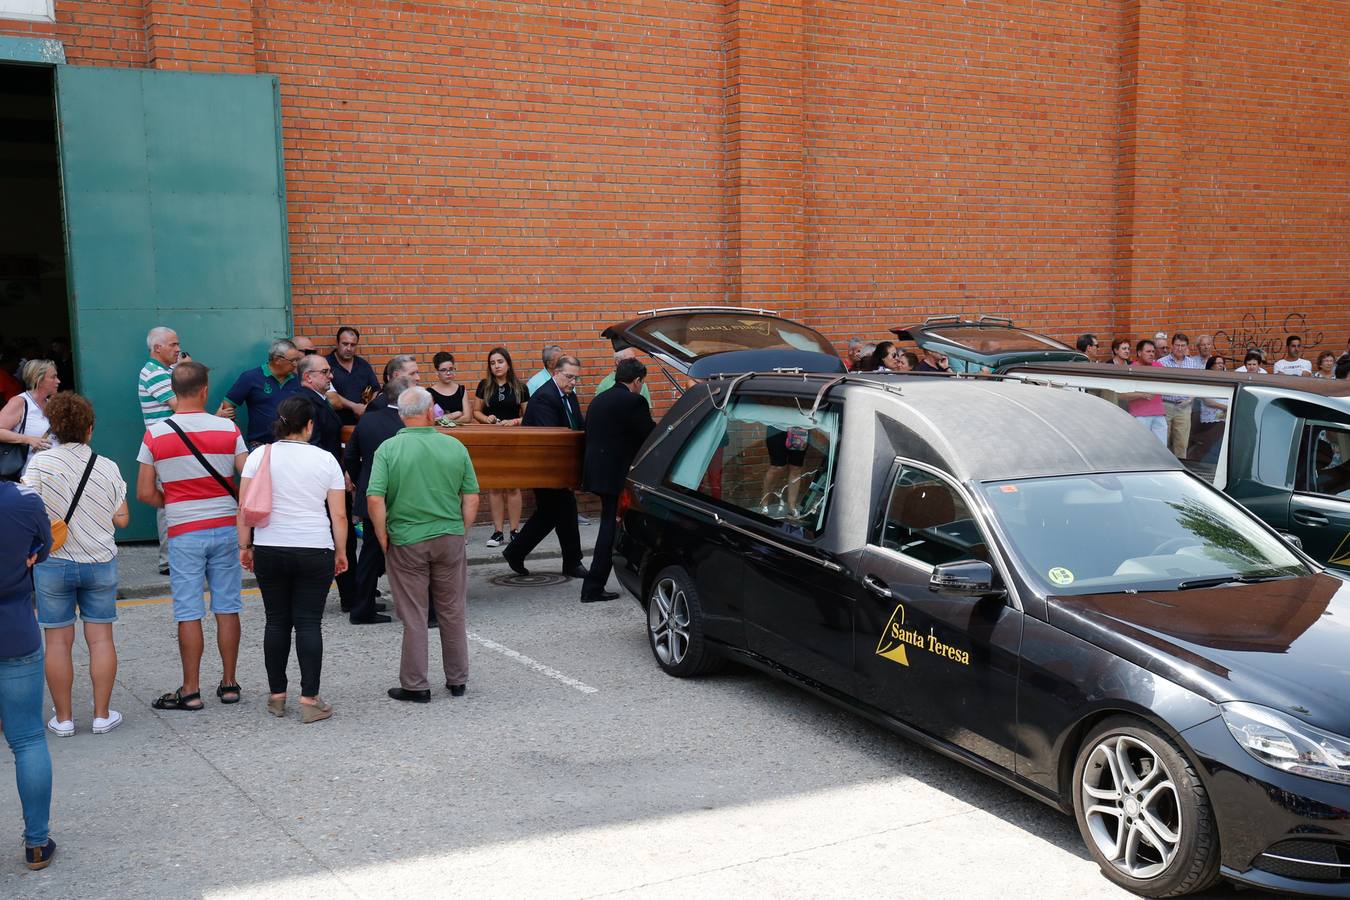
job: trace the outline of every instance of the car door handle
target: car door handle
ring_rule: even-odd
[[[882,581],[871,575],[866,575],[863,579],[863,584],[868,590],[881,597],[887,599],[893,599],[893,593]]]
[[[1320,526],[1329,524],[1329,518],[1320,512],[1300,510],[1293,512],[1292,517],[1297,521],[1303,524],[1314,526]]]

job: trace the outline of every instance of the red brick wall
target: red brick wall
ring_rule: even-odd
[[[1220,332],[1220,342],[1277,342],[1289,326],[1305,332],[1305,347],[1342,346],[1350,328],[1350,278],[1344,244],[1350,196],[1350,74],[1344,66],[1350,35],[1342,0],[1292,0],[1274,7],[1252,0],[904,0],[618,0],[464,3],[109,0],[58,3],[56,25],[0,22],[0,33],[59,37],[72,64],[269,72],[281,77],[296,328],[324,341],[340,321],[362,326],[368,354],[456,349],[464,372],[474,372],[491,343],[510,344],[524,372],[535,369],[538,344],[553,338],[607,367],[600,328],[653,305],[732,302],[771,306],[812,322],[835,338],[871,334],[934,312],[1001,313],[1067,339],[1084,330],[1135,335],[1177,327]]]

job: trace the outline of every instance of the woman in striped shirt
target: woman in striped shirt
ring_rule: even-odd
[[[125,484],[115,463],[107,457],[95,456],[89,445],[94,425],[94,411],[87,398],[65,391],[52,397],[46,406],[47,420],[60,445],[33,456],[22,481],[41,496],[51,521],[69,518],[66,542],[34,569],[39,621],[46,636],[46,678],[55,709],[47,728],[56,736],[73,736],[75,729],[71,695],[74,675],[72,657],[77,612],[82,623],[89,654],[94,703],[93,733],[106,733],[119,725],[123,716],[109,705],[118,662],[111,627],[117,618],[116,599],[118,580],[114,526],[125,526],[129,519]],[[73,510],[71,505],[86,470],[90,475]]]

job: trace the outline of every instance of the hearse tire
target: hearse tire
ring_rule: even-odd
[[[649,644],[659,667],[673,677],[691,677],[713,671],[723,660],[708,648],[704,630],[704,619],[697,592],[692,580],[680,566],[670,566],[658,573],[649,590],[646,604]]]
[[[1220,853],[1218,832],[1208,794],[1192,763],[1171,739],[1143,720],[1117,715],[1096,725],[1083,741],[1074,767],[1071,787],[1075,817],[1084,843],[1105,877],[1120,886],[1144,897],[1175,897],[1200,891],[1212,886],[1219,876]]]

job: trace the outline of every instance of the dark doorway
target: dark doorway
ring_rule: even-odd
[[[43,66],[0,65],[0,195],[6,199],[0,221],[0,366],[14,373],[21,360],[39,358],[56,360],[62,389],[77,389],[73,362],[60,187],[60,171],[55,119],[53,68]]]

